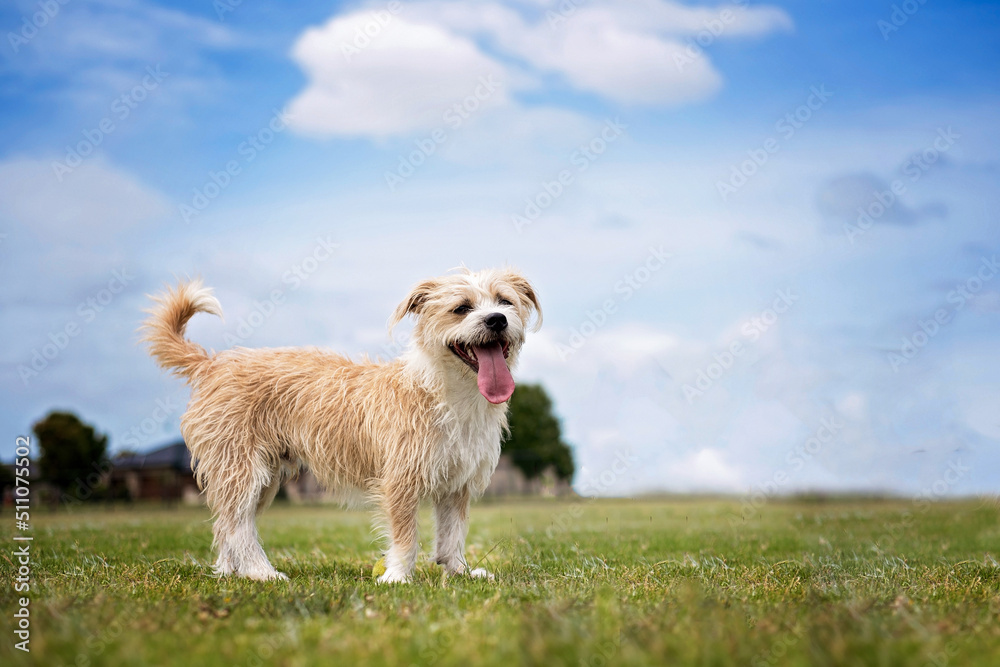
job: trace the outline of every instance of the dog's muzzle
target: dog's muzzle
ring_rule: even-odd
[[[480,393],[492,403],[497,404],[507,401],[513,393],[515,386],[512,376],[506,362],[510,346],[509,341],[501,340],[495,342],[474,344],[454,343],[449,346],[452,352],[477,374],[477,383]],[[506,328],[506,317],[502,326]]]

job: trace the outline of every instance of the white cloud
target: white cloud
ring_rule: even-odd
[[[78,73],[80,65],[105,62],[109,59],[149,63],[171,57],[177,50],[177,40],[182,38],[187,47],[218,49],[232,48],[240,41],[229,28],[215,21],[138,0],[94,0],[84,3],[60,3],[59,12],[24,43],[17,43],[17,58],[10,60],[8,64],[44,73]],[[37,5],[25,10],[25,16],[37,10]]]
[[[641,369],[653,368],[660,358],[688,357],[693,351],[674,336],[660,329],[633,322],[624,322],[603,328],[599,328],[591,334],[591,320],[584,319],[569,331],[551,326],[535,335],[531,348],[525,350],[524,363],[533,367],[544,368],[564,368],[569,366],[580,372],[594,373],[606,368],[622,376],[628,376]],[[582,325],[584,334],[578,330]]]
[[[520,28],[516,34],[502,34],[498,37],[511,51],[542,71],[560,74],[575,88],[600,95],[625,104],[672,105],[704,99],[721,88],[721,77],[705,58],[689,59],[683,66],[685,44],[626,24],[620,19],[618,10],[609,7],[583,9],[564,25],[553,30],[543,23]]]
[[[1000,393],[980,387],[978,391],[969,391],[962,411],[965,424],[976,432],[988,438],[1000,441],[1000,412],[997,408],[1000,403]]]
[[[162,97],[161,102],[183,110],[183,103],[196,96],[200,104],[226,90],[228,83],[219,76],[218,68],[209,62],[208,53],[252,46],[259,49],[259,43],[241,36],[220,22],[140,0],[92,0],[88,2],[59,2],[57,13],[25,42],[6,46],[14,57],[0,59],[0,74],[8,76],[7,92],[13,96],[39,94],[39,82],[45,82],[44,90],[58,90],[51,102],[61,108],[68,105],[86,115],[98,112],[105,113],[113,100],[135,86],[144,75],[147,67],[161,68],[170,78],[171,95]],[[23,9],[26,17],[38,11],[38,4]]]
[[[705,447],[692,452],[680,459],[665,457],[661,460],[659,479],[649,479],[649,488],[666,488],[671,490],[689,492],[708,491],[738,492],[742,487],[742,480],[739,472],[727,462],[725,452],[711,447]]]
[[[497,2],[431,2],[414,5],[414,11],[425,17],[433,17],[457,31],[487,36],[503,51],[520,58],[539,71],[562,75],[573,87],[627,104],[673,105],[700,100],[714,93],[721,85],[721,76],[714,70],[700,45],[690,39],[696,36],[703,45],[738,36],[759,35],[792,27],[791,19],[782,10],[769,7],[741,8],[724,4],[717,8],[695,8],[665,0],[646,0],[624,3],[611,0],[570,4],[556,0],[537,3],[543,11],[533,22]]]
[[[79,242],[106,243],[114,234],[149,223],[165,215],[170,207],[160,194],[148,188],[131,175],[97,159],[88,159],[58,180],[53,168],[53,160],[18,158],[0,162],[0,216],[10,219],[39,237],[51,240],[59,239]]]
[[[792,20],[783,10],[773,7],[740,7],[736,3],[722,2],[716,7],[691,7],[673,1],[655,0],[638,0],[627,3],[605,0],[601,2],[586,3],[580,6],[580,12],[567,16],[567,23],[581,16],[613,12],[613,17],[608,18],[634,30],[649,30],[668,35],[698,35],[703,41],[727,37],[762,35],[779,29],[790,30],[793,26]],[[540,3],[551,9],[564,6],[561,0]],[[550,22],[558,30],[562,25],[557,21]]]
[[[865,394],[858,392],[850,392],[835,404],[838,412],[855,421],[861,421],[867,418],[867,406],[868,402]]]
[[[335,17],[323,26],[306,30],[291,52],[310,79],[308,85],[291,103],[300,130],[317,134],[380,137],[439,126],[445,109],[473,93],[480,76],[498,76],[508,88],[489,97],[489,105],[522,108],[509,97],[511,91],[538,87],[546,77],[559,77],[567,86],[624,104],[667,106],[694,102],[711,96],[722,86],[722,78],[693,38],[707,34],[712,41],[791,28],[791,21],[783,11],[772,8],[689,8],[675,2],[647,0],[634,6],[613,2],[598,2],[563,14],[557,2],[542,3],[531,19],[497,0],[467,2],[431,0],[407,4],[397,15],[383,9],[363,10]]]
[[[568,110],[546,107],[523,108],[516,105],[509,105],[474,118],[474,122],[450,135],[439,151],[451,162],[476,167],[483,166],[483,155],[489,155],[489,164],[519,167],[523,170],[537,168],[541,159],[552,160],[553,156],[563,156],[564,162],[582,144],[591,140],[597,131],[594,122]],[[405,144],[411,151],[414,145],[408,139]]]
[[[472,41],[432,24],[414,23],[402,17],[387,15],[392,19],[360,49],[355,46],[356,35],[370,25],[380,25],[375,12],[363,11],[335,18],[322,27],[308,29],[294,46],[293,56],[310,77],[310,86],[292,101],[290,110],[295,126],[302,131],[321,134],[384,136],[446,125],[445,114],[451,106],[471,97],[476,107],[500,106],[508,101],[506,89],[510,80],[505,67],[480,52]]]

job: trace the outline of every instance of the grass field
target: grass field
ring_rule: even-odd
[[[744,520],[733,500],[675,499],[642,501],[515,502],[474,507],[470,555],[497,574],[494,582],[445,577],[423,555],[412,585],[376,586],[370,571],[378,555],[366,513],[327,508],[274,507],[260,522],[266,550],[291,582],[261,583],[212,577],[208,512],[193,509],[99,510],[35,516],[30,655],[13,649],[14,567],[9,555],[0,561],[3,579],[0,664],[7,665],[419,665],[867,665],[1000,666],[1000,523],[997,506],[972,500],[922,505],[907,501],[774,501]],[[12,546],[13,518],[7,511],[0,536]]]

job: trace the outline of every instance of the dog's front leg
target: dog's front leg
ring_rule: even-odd
[[[465,542],[468,530],[470,497],[468,489],[464,488],[457,492],[444,496],[435,503],[435,515],[436,533],[434,559],[451,574],[468,574],[474,577],[492,577],[484,568],[478,568],[469,570],[464,556]]]
[[[386,571],[378,579],[379,583],[408,582],[415,567],[419,547],[417,515],[419,499],[413,484],[402,482],[388,482],[383,492],[383,509],[388,523],[390,542],[389,548],[385,556]]]

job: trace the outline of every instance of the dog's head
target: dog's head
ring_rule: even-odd
[[[409,313],[415,317],[414,342],[434,363],[471,381],[475,379],[481,394],[492,403],[502,403],[509,399],[515,387],[511,374],[533,315],[535,320],[531,330],[537,330],[541,323],[541,311],[535,291],[527,279],[513,269],[485,270],[475,273],[466,269],[459,273],[426,280],[417,285],[391,316],[389,323],[390,330]]]

